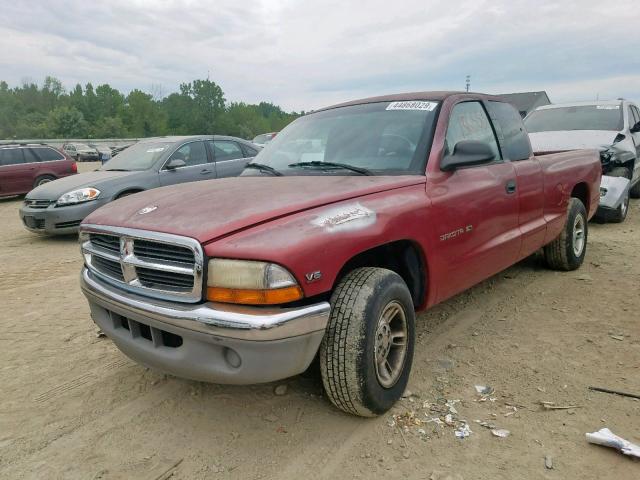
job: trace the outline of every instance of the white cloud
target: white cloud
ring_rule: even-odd
[[[412,90],[463,89],[465,74],[471,74],[473,90],[497,93],[524,90],[546,90],[554,101],[625,96],[640,98],[640,27],[640,13],[635,0],[598,1],[453,0],[445,2],[431,0],[346,2],[334,0],[251,0],[185,1],[115,0],[107,4],[96,2],[35,0],[10,4],[5,0],[0,18],[0,78],[17,85],[24,76],[40,81],[47,75],[57,76],[70,88],[77,82],[108,83],[124,91],[161,84],[165,93],[177,90],[179,83],[208,76],[221,85],[228,99],[251,101],[270,100],[289,109],[306,110],[357,97]]]

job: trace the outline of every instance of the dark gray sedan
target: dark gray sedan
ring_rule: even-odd
[[[66,234],[76,232],[79,225],[86,216],[104,204],[131,194],[158,187],[187,182],[235,176],[241,173],[247,163],[257,154],[259,147],[249,142],[234,137],[218,136],[190,136],[186,137],[165,137],[149,139],[138,142],[107,162],[98,170],[56,180],[37,187],[27,194],[19,213],[25,227],[32,232],[52,234]]]

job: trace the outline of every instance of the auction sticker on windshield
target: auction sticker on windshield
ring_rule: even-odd
[[[432,111],[437,107],[437,103],[433,102],[423,101],[400,101],[396,102],[392,102],[387,106],[386,110],[417,110]]]
[[[618,105],[598,105],[597,104],[596,109],[601,110],[616,110],[620,108],[620,106]]]

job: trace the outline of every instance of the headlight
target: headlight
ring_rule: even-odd
[[[57,200],[56,205],[60,206],[65,205],[69,205],[81,203],[89,201],[94,200],[99,196],[101,192],[94,188],[90,187],[88,188],[84,188],[68,192],[64,194]]]
[[[303,295],[302,291],[292,274],[279,265],[264,262],[222,259],[211,259],[208,265],[208,277],[207,300],[218,302],[259,305],[269,305],[286,303],[301,299]]]

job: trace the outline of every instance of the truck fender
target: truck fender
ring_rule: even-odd
[[[622,177],[614,177],[603,175],[601,179],[600,191],[606,193],[600,197],[600,206],[605,208],[614,209],[618,208],[623,201],[627,197],[631,183],[629,179]]]

